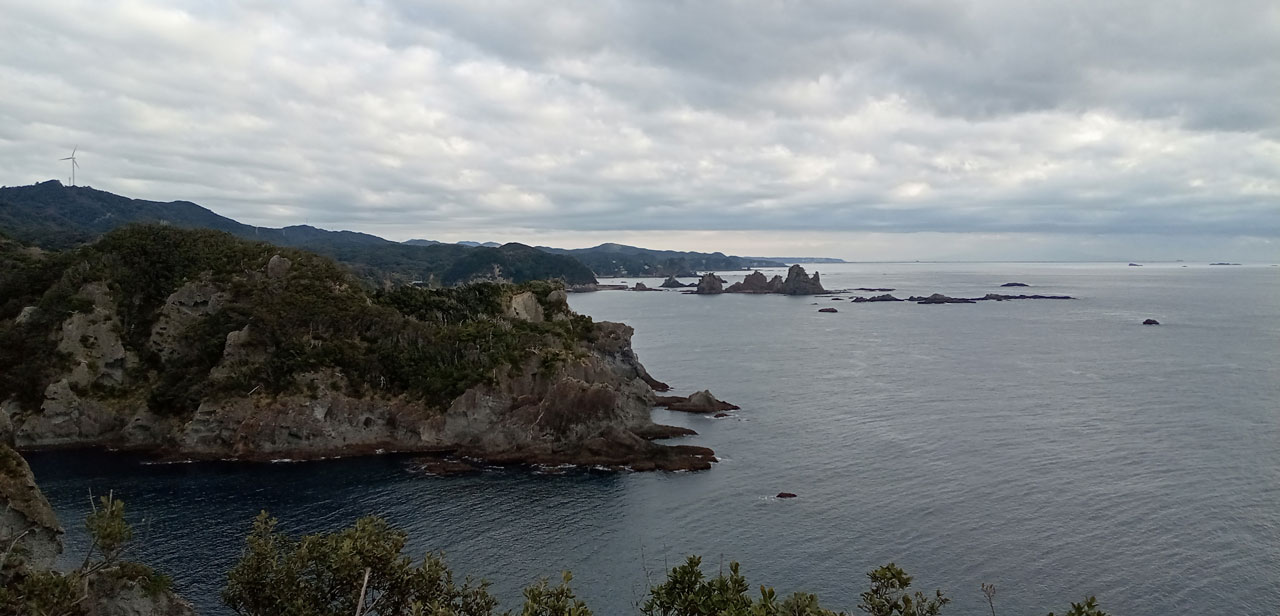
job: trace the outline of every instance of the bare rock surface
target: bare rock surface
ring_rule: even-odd
[[[827,292],[821,285],[819,273],[815,271],[811,278],[801,266],[797,264],[790,267],[786,278],[780,286],[778,292],[787,295],[814,295]]]
[[[719,294],[724,292],[723,280],[710,271],[702,276],[696,286],[696,294]]]
[[[22,565],[37,569],[50,569],[63,549],[62,537],[63,531],[50,505],[36,485],[34,477],[25,460],[15,451],[6,444],[0,444],[0,543],[0,552],[13,544],[16,557]]]
[[[672,410],[693,413],[709,414],[723,411],[738,410],[738,406],[719,400],[707,390],[702,390],[687,397],[673,396],[660,396],[655,398],[655,404]]]

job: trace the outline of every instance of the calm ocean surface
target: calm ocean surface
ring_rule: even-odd
[[[127,501],[143,544],[133,557],[168,572],[203,614],[227,614],[217,598],[255,513],[266,508],[292,533],[338,529],[364,514],[379,514],[409,531],[412,553],[443,550],[456,572],[490,579],[506,607],[516,607],[520,586],[570,568],[580,595],[602,616],[634,613],[647,581],[694,552],[712,567],[737,559],[751,583],[818,593],[826,606],[854,611],[868,569],[893,560],[912,574],[921,590],[942,589],[956,600],[943,614],[983,614],[980,582],[995,583],[999,614],[1041,615],[1092,594],[1115,616],[1280,614],[1280,268],[1102,264],[817,264],[826,287],[893,287],[896,294],[981,296],[1012,280],[1033,285],[1010,293],[1072,294],[1076,301],[1038,300],[967,305],[855,304],[822,298],[618,292],[573,295],[570,302],[580,313],[633,325],[635,350],[652,373],[684,394],[704,388],[744,408],[722,420],[657,411],[658,421],[694,427],[701,434],[686,441],[715,448],[723,462],[704,473],[541,475],[507,470],[450,479],[412,475],[394,458],[295,464],[140,464],[136,458],[104,454],[48,453],[30,456],[38,481],[68,528],[68,554],[82,557],[88,491],[112,490]],[[796,492],[799,499],[775,501],[778,491]],[[1162,326],[1140,326],[1150,316]]]

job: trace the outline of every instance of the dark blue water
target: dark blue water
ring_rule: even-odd
[[[414,476],[393,458],[300,464],[145,466],[122,456],[52,453],[31,457],[40,482],[69,528],[69,552],[82,554],[87,491],[113,489],[128,502],[145,540],[135,557],[169,572],[206,614],[224,614],[216,599],[254,515],[265,507],[294,532],[336,529],[367,513],[382,515],[409,531],[413,552],[444,550],[457,571],[488,578],[510,607],[523,584],[571,568],[579,591],[599,614],[632,614],[649,577],[695,552],[712,564],[740,560],[751,583],[815,592],[832,608],[854,609],[867,569],[895,560],[925,588],[939,587],[956,599],[946,614],[981,614],[980,582],[995,583],[1000,614],[1045,614],[1092,593],[1114,615],[1280,614],[1280,268],[1159,265],[870,264],[820,267],[827,287],[895,287],[895,294],[983,295],[1012,280],[1035,285],[1019,292],[1074,295],[1078,301],[987,302],[974,305],[854,304],[819,298],[608,292],[572,296],[574,308],[599,319],[624,321],[636,327],[635,348],[651,373],[685,393],[704,387],[744,408],[732,418],[720,420],[659,412],[661,421],[694,427],[724,460],[705,473],[536,475],[507,471],[453,479]],[[783,489],[800,495],[786,502],[771,497]],[[1164,323],[1157,328],[1138,325],[1150,316]]]

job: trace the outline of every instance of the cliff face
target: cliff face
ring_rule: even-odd
[[[454,451],[495,460],[628,464],[667,460],[677,451],[642,439],[657,432],[649,416],[654,400],[651,379],[630,348],[631,327],[594,321],[570,312],[563,289],[545,282],[522,285],[481,284],[446,290],[406,289],[368,293],[322,258],[197,232],[146,228],[75,253],[42,284],[32,284],[0,314],[0,343],[12,339],[20,348],[0,352],[0,372],[34,354],[39,360],[25,367],[27,378],[0,380],[0,404],[19,448],[97,445],[147,450],[185,458],[314,458],[385,451]],[[164,264],[164,250],[196,252]]]
[[[0,442],[0,536],[0,544],[3,556],[0,560],[0,613],[32,614],[35,606],[57,613],[72,613],[90,616],[195,616],[189,603],[166,588],[156,588],[145,584],[143,579],[151,570],[132,563],[122,562],[59,573],[51,570],[63,548],[61,538],[63,531],[49,504],[39,489],[25,460],[7,444]],[[43,595],[56,594],[59,587],[70,591],[59,600]]]
[[[50,569],[63,550],[62,537],[63,531],[46,499],[37,487],[30,469],[23,458],[6,444],[0,443],[0,543],[0,552],[14,546],[5,554],[11,558],[7,563],[0,561],[0,570],[5,566],[25,566],[38,569]]]

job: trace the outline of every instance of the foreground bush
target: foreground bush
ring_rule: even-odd
[[[242,616],[496,616],[498,601],[489,593],[487,582],[467,579],[459,586],[441,558],[428,553],[418,564],[401,554],[407,535],[378,517],[365,517],[343,531],[290,538],[276,531],[276,521],[264,512],[255,520],[243,556],[230,573],[223,603]],[[729,574],[705,575],[700,557],[691,555],[684,563],[671,569],[663,582],[651,587],[645,600],[638,607],[642,616],[849,616],[821,606],[817,595],[796,592],[780,600],[772,588],[761,586],[753,593],[737,562],[729,564]],[[857,609],[871,616],[939,616],[950,600],[939,590],[930,595],[910,590],[912,578],[892,562],[868,573],[869,588],[861,594]],[[561,583],[553,587],[545,579],[525,589],[520,616],[592,616],[592,612],[570,589],[571,576],[566,572]],[[1062,616],[1105,616],[1092,597],[1075,605]],[[995,614],[993,586],[982,585]]]
[[[124,588],[135,585],[146,595],[151,597],[169,593],[170,579],[143,565],[122,560],[133,537],[132,529],[124,519],[124,502],[109,495],[100,498],[85,521],[91,543],[80,566],[65,573],[46,570],[36,570],[17,565],[12,543],[6,542],[9,547],[0,559],[0,616],[80,616],[90,612]]]

